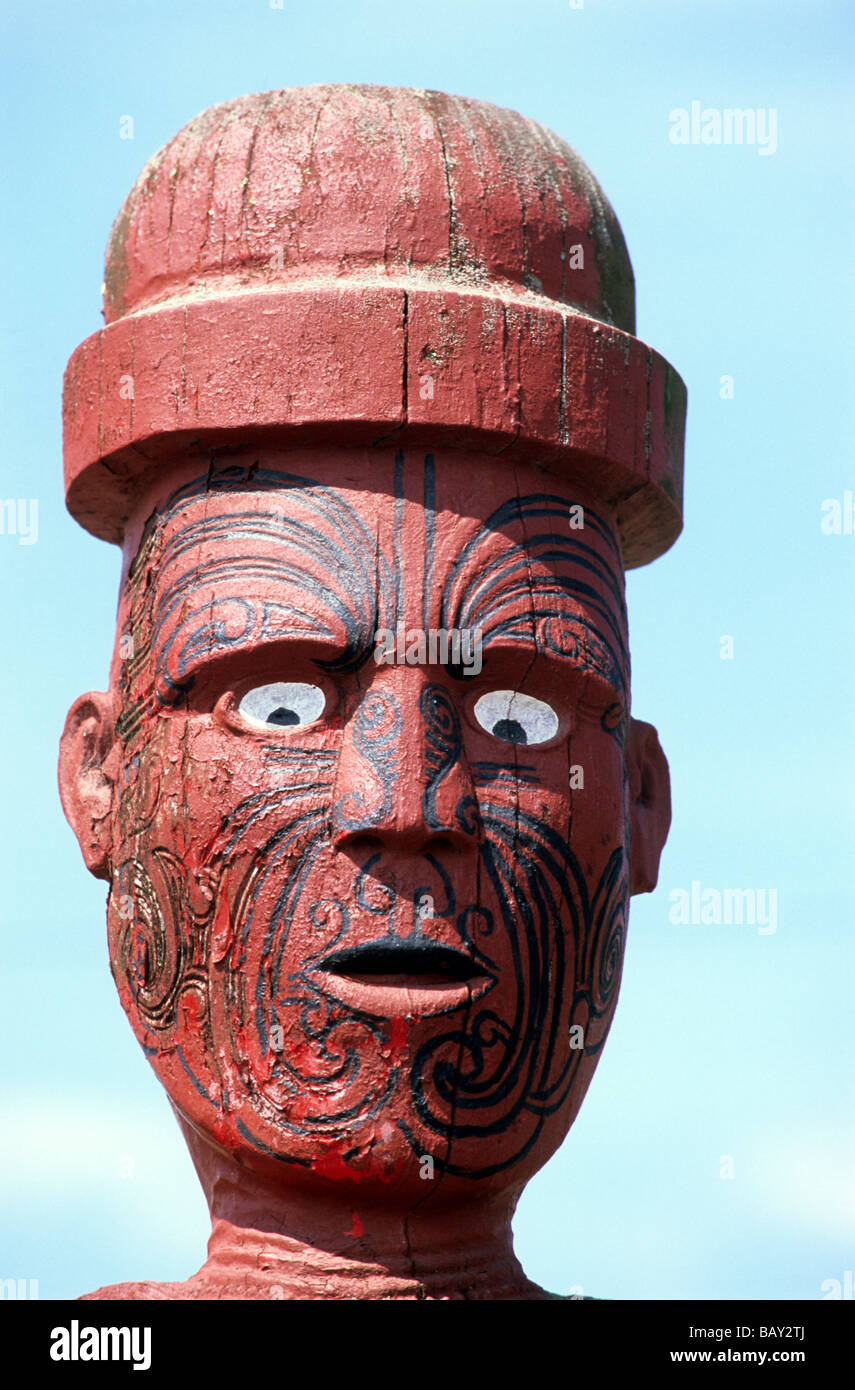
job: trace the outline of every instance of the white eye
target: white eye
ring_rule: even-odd
[[[274,683],[256,687],[243,696],[238,707],[240,712],[247,721],[257,726],[288,727],[307,725],[318,719],[325,707],[325,694],[319,687],[306,683]]]
[[[474,706],[474,714],[479,724],[495,737],[519,745],[534,745],[546,742],[556,735],[559,725],[558,717],[550,705],[520,692],[506,690],[489,692],[478,699]]]

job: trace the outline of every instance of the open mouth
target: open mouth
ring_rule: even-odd
[[[385,1016],[415,1014],[425,1016],[455,1009],[486,993],[496,981],[464,951],[427,940],[385,938],[333,952],[314,964],[311,972],[319,977],[325,992],[352,1006]]]

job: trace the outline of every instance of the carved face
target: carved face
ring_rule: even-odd
[[[621,560],[610,520],[603,509],[549,474],[491,462],[487,482],[461,454],[355,452],[332,460],[309,453],[227,464],[172,488],[148,518],[121,598],[116,670],[118,755],[110,825],[109,943],[114,976],[134,1030],[177,1107],[198,1131],[260,1172],[383,1183],[424,1194],[428,1174],[448,1183],[506,1187],[526,1179],[556,1149],[581,1103],[610,1025],[620,978],[629,890],[630,786],[626,757],[629,669]]]

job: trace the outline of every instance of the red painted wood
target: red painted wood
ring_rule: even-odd
[[[632,273],[619,227],[594,178],[563,141],[512,112],[440,94],[366,87],[322,87],[244,98],[204,112],[147,165],[118,218],[108,251],[104,329],[77,348],[65,376],[65,467],[69,510],[93,534],[125,546],[110,690],[80,697],[68,716],[59,762],[62,802],[90,871],[107,882],[109,958],[122,1005],[179,1119],[212,1212],[210,1256],[198,1273],[180,1284],[120,1283],[91,1298],[545,1298],[514,1258],[509,1221],[525,1183],[561,1144],[590,1084],[617,1005],[630,894],[652,890],[671,815],[667,765],[653,727],[631,718],[624,569],[660,555],[679,533],[685,391],[673,368],[634,336]],[[448,630],[478,634],[477,668],[426,652]]]
[[[536,458],[554,472],[590,481],[617,510],[626,567],[645,563],[672,545],[681,525],[685,388],[666,361],[634,338],[634,281],[620,226],[594,178],[567,144],[533,122],[488,104],[432,93],[369,87],[315,87],[240,99],[204,112],[148,163],[112,229],[105,276],[105,328],[82,344],[68,364],[64,398],[64,450],[68,506],[92,533],[117,544],[153,460],[277,432],[277,437],[374,440],[395,433],[402,443],[449,442],[514,458]]]

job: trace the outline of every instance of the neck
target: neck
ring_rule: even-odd
[[[209,1204],[213,1224],[206,1263],[191,1282],[208,1298],[335,1300],[444,1299],[502,1300],[544,1298],[544,1292],[527,1280],[512,1250],[511,1218],[518,1194],[514,1191],[456,1203],[442,1200],[441,1183],[426,1196],[400,1209],[390,1204],[391,1191],[368,1197],[356,1185],[330,1184],[330,1190],[307,1190],[295,1185],[283,1186],[252,1174],[189,1133],[188,1140]]]

